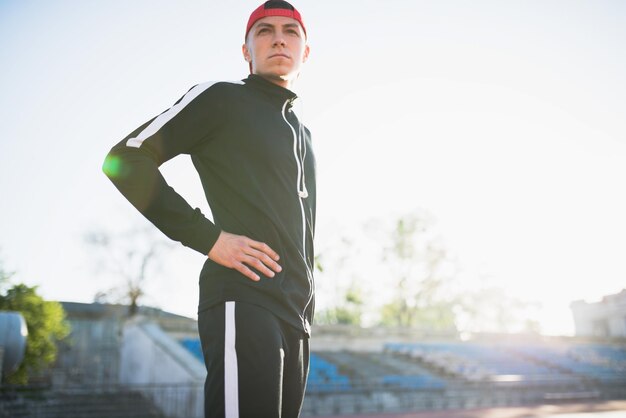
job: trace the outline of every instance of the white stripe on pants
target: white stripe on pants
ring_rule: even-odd
[[[224,355],[224,382],[225,404],[225,418],[239,418],[238,380],[238,373],[237,356],[235,346],[236,337],[235,320],[235,301],[225,302],[225,322]]]

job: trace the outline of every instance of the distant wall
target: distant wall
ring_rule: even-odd
[[[312,351],[337,351],[344,350],[353,351],[378,352],[382,351],[386,343],[393,342],[411,342],[428,340],[430,339],[438,341],[445,340],[458,340],[456,333],[434,333],[416,329],[409,329],[382,327],[363,328],[352,325],[325,325],[323,326],[314,326],[312,330],[312,337],[310,342]]]
[[[153,386],[144,392],[167,414],[172,415],[190,417],[201,417],[203,413],[203,385],[206,374],[205,366],[173,338],[165,332],[155,323],[141,317],[135,317],[123,326],[119,373],[120,383],[132,385]],[[170,386],[177,383],[176,404],[159,395],[158,386]]]
[[[56,386],[91,384],[118,384],[119,357],[119,350],[122,320],[114,317],[69,317],[71,332],[69,340],[61,343],[59,347],[59,353],[53,374],[53,381]]]
[[[120,353],[122,342],[122,332],[124,325],[128,319],[128,306],[122,305],[93,303],[61,302],[71,328],[71,333],[69,339],[60,343],[58,356],[52,374],[52,383],[57,387],[92,385],[114,385],[120,382],[119,372],[120,368]],[[170,313],[154,308],[139,306],[139,315],[144,318],[148,318],[158,324],[164,330],[176,338],[183,336],[197,336],[197,322],[193,319]]]

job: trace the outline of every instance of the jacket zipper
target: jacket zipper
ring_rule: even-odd
[[[306,220],[303,201],[308,195],[306,189],[306,185],[302,185],[302,180],[304,173],[303,161],[300,160],[299,153],[299,147],[306,147],[306,144],[303,137],[302,141],[302,145],[300,146],[299,139],[293,127],[287,119],[285,111],[289,100],[284,103],[281,113],[284,120],[291,130],[294,140],[294,144],[293,149],[298,171],[297,176],[297,185],[296,189],[301,210],[303,238],[302,239],[302,248],[308,283],[309,283],[309,295],[303,311],[303,321],[307,320],[304,315],[311,301],[313,294],[312,274],[310,271],[307,258],[306,247]],[[311,331],[304,321],[303,326],[308,334]]]

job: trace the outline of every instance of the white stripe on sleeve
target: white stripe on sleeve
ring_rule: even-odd
[[[130,147],[140,148],[145,139],[156,133],[160,129],[170,120],[176,116],[180,111],[204,91],[216,83],[214,82],[206,82],[208,83],[199,84],[195,86],[185,94],[179,102],[153,120],[149,125],[136,136],[128,139],[126,145]]]

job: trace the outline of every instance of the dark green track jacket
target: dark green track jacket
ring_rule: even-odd
[[[279,254],[282,271],[270,279],[260,274],[261,280],[255,283],[235,270],[221,266],[207,258],[201,273],[199,312],[223,301],[240,301],[258,305],[270,310],[280,318],[309,334],[314,307],[313,256],[316,197],[315,161],[311,146],[310,132],[298,119],[292,109],[296,94],[255,75],[251,75],[240,82],[223,82],[199,84],[192,88],[169,109],[139,127],[111,149],[105,160],[104,171],[119,190],[145,217],[170,238],[207,255],[217,239],[221,230],[242,235],[267,244]],[[193,208],[167,184],[157,167],[179,154],[189,154],[198,172],[214,219],[214,224],[197,209]]]

